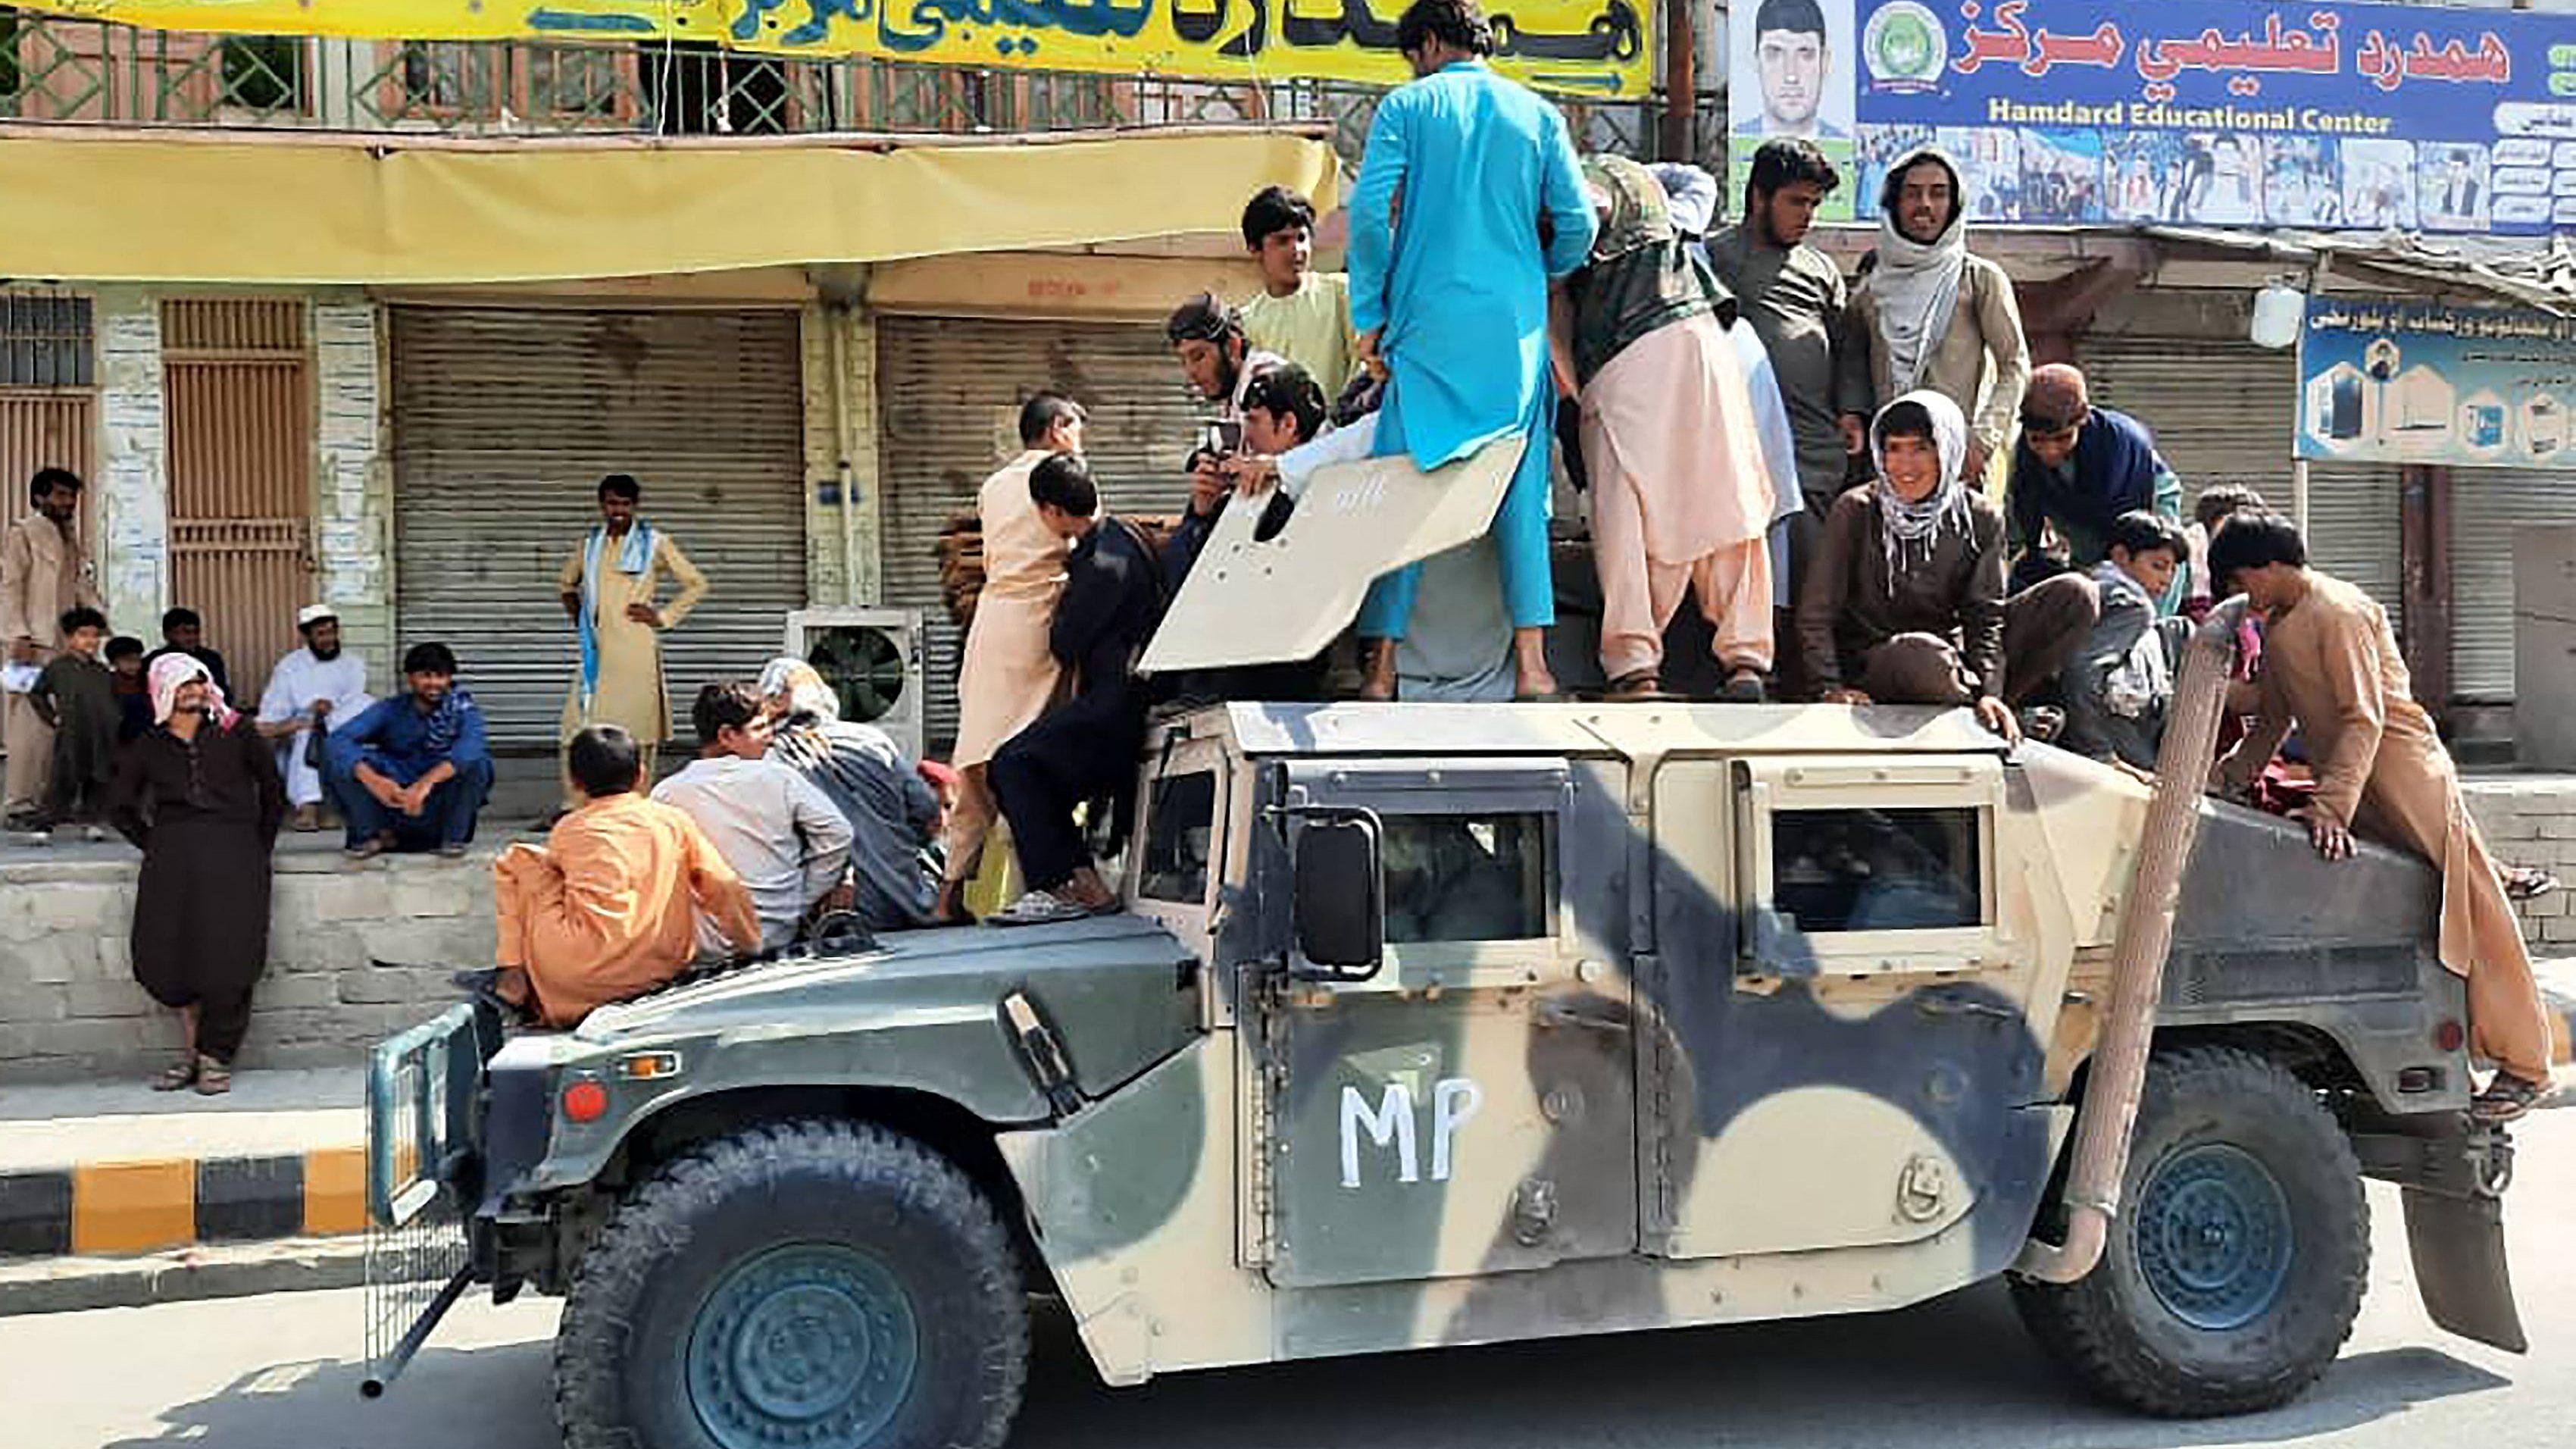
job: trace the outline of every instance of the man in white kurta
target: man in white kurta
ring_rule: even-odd
[[[275,742],[290,804],[295,808],[295,829],[307,832],[320,828],[319,809],[325,791],[320,770],[310,761],[317,729],[327,733],[330,723],[354,720],[374,702],[367,690],[364,660],[342,648],[340,620],[328,605],[314,604],[300,610],[296,625],[306,644],[282,657],[272,670],[255,719],[260,735]]]
[[[1063,587],[1067,544],[1040,521],[1029,491],[1030,476],[1038,463],[1052,454],[1080,454],[1086,415],[1080,405],[1057,393],[1039,392],[1023,403],[1018,428],[1023,451],[984,482],[977,499],[985,575],[965,643],[958,684],[959,727],[950,763],[959,773],[958,797],[945,829],[946,877],[936,910],[943,921],[962,918],[964,885],[975,878],[983,847],[999,813],[985,771],[999,747],[1034,722],[1055,698],[1061,671],[1048,646],[1055,605]]]

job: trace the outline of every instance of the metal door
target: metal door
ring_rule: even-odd
[[[255,708],[275,660],[299,644],[294,615],[309,599],[315,566],[311,545],[316,402],[305,304],[291,299],[175,299],[162,304],[168,449],[171,600],[204,616],[206,645],[224,654],[237,704]]]
[[[1267,1273],[1276,1284],[1297,1287],[1479,1275],[1631,1253],[1637,1245],[1634,1061],[1628,974],[1596,930],[1623,912],[1627,847],[1615,780],[1563,760],[1306,761],[1286,767],[1287,804],[1367,808],[1383,823],[1389,948],[1382,971],[1368,983],[1294,985],[1268,995],[1257,1015],[1264,1120],[1253,1138],[1270,1217]]]
[[[498,742],[552,748],[577,661],[577,635],[558,604],[557,573],[597,522],[596,485],[605,473],[629,472],[643,483],[643,515],[674,540],[710,581],[706,602],[662,642],[674,727],[684,735],[689,702],[703,682],[752,678],[782,647],[788,614],[806,604],[801,365],[795,312],[562,311],[404,307],[392,309],[398,611],[403,640],[441,639],[452,647]]]
[[[965,632],[950,621],[940,586],[937,544],[950,518],[973,511],[982,481],[1018,452],[1017,413],[1024,398],[1041,388],[1063,391],[1091,410],[1086,452],[1111,510],[1131,516],[1177,515],[1186,504],[1187,478],[1182,471],[1201,411],[1157,325],[1113,322],[1000,321],[897,316],[879,322],[878,344],[883,440],[884,603],[925,611],[926,727],[931,750],[945,753],[957,728],[956,680]]]

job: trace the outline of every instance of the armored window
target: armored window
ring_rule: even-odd
[[[1963,808],[1797,809],[1775,811],[1770,818],[1774,908],[1806,933],[1969,928],[1983,923],[1979,811]]]
[[[1391,944],[1539,939],[1552,936],[1554,875],[1548,815],[1539,813],[1383,815],[1382,859],[1385,885],[1386,940]]]
[[[1213,770],[1166,775],[1154,781],[1149,799],[1143,866],[1138,892],[1147,899],[1194,905],[1205,901],[1212,854],[1218,778]]]

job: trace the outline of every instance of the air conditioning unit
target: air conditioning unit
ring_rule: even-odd
[[[794,610],[787,617],[785,651],[812,664],[839,697],[841,718],[882,728],[908,756],[919,760],[924,741],[924,660],[921,611],[895,608],[844,606]]]

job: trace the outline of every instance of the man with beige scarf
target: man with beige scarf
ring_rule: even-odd
[[[1845,397],[1866,394],[1881,408],[1906,393],[1927,389],[1951,398],[1970,421],[1965,477],[1973,482],[1985,478],[1989,461],[2005,450],[2032,366],[2011,281],[1999,265],[1967,252],[1963,193],[1955,165],[1938,150],[1913,151],[1890,170],[1881,202],[1880,240],[1854,289],[1845,317],[1850,332],[1840,359],[1855,371],[1842,390]],[[1849,421],[1856,430],[1868,421],[1854,414]]]

